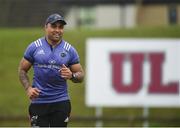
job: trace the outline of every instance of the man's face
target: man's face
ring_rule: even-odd
[[[50,41],[55,42],[59,42],[62,38],[64,31],[64,24],[63,24],[60,22],[56,22],[52,24],[48,23],[49,24],[45,25],[45,29],[46,35]]]

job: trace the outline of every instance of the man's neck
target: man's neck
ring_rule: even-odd
[[[61,40],[54,42],[50,40],[46,37],[46,39],[48,43],[49,44],[53,47],[57,46],[61,41]]]

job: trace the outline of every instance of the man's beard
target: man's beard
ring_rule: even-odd
[[[59,42],[62,38],[62,36],[60,35],[52,35],[52,37],[51,35],[49,39],[53,42]]]

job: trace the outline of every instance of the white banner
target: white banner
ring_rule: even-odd
[[[96,38],[94,39],[88,39],[86,43],[86,103],[88,106],[95,107],[113,106],[118,107],[140,107],[144,106],[157,107],[180,107],[180,90],[179,86],[180,80],[180,39],[139,39],[135,38],[123,39]]]

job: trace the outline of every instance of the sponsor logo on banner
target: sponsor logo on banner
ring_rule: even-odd
[[[179,93],[178,86],[178,81],[173,81],[167,84],[162,84],[162,78],[163,74],[162,68],[166,58],[165,57],[165,53],[157,53],[153,52],[155,53],[111,53],[110,55],[112,66],[112,84],[115,90],[119,93],[136,93],[141,90],[141,89],[143,85],[143,63],[146,61],[148,61],[150,65],[151,69],[150,75],[151,77],[148,90],[148,93],[168,93],[177,94]],[[132,75],[132,80],[131,84],[127,85],[126,86],[123,82],[123,64],[125,61],[129,61],[131,63],[132,67],[131,73]]]

